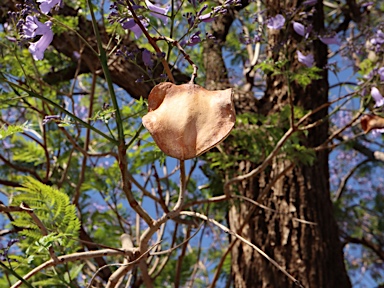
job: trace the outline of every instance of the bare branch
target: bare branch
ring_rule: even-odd
[[[255,245],[244,238],[218,222],[217,221],[197,212],[187,211],[182,211],[180,214],[199,218],[209,222],[213,224],[218,227],[226,233],[230,234],[251,247],[255,250],[261,255],[265,258],[273,265],[282,272],[297,285],[302,288],[304,288],[296,278],[295,278],[290,274],[281,266],[274,260],[270,257],[263,251]]]

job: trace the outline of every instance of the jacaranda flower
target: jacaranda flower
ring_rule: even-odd
[[[301,64],[302,63],[308,67],[312,67],[314,63],[314,56],[311,54],[309,54],[306,56],[299,51],[297,49],[298,60]]]
[[[41,38],[36,42],[30,44],[29,50],[35,60],[42,60],[44,57],[44,53],[47,48],[53,40],[53,33],[51,29],[52,23],[51,21],[48,21],[43,24],[38,20],[36,16],[27,16],[26,21],[23,27],[24,36],[27,38],[32,38],[38,35],[41,35]]]
[[[144,49],[142,53],[142,58],[144,65],[151,68],[153,67],[153,63],[151,52],[146,49]]]
[[[137,39],[141,36],[143,32],[140,27],[140,26],[136,24],[135,20],[132,17],[125,22],[121,24],[124,29],[128,29],[132,31],[134,34],[136,39]],[[141,22],[145,29],[148,25],[148,24],[147,20],[143,19],[139,21]]]
[[[302,24],[297,22],[293,22],[293,27],[295,32],[300,35],[306,38],[308,37],[310,32],[311,32],[312,28],[313,27],[306,27]]]
[[[371,90],[371,94],[375,102],[376,103],[374,107],[380,107],[384,105],[384,98],[381,94],[379,90],[375,87],[372,87]]]
[[[267,20],[267,27],[271,29],[279,30],[284,26],[285,22],[285,18],[280,14],[278,14],[274,17],[272,17]]]
[[[384,67],[382,67],[378,69],[378,73],[380,78],[380,81],[384,81]]]
[[[46,28],[46,25],[42,23],[38,20],[36,16],[27,16],[26,19],[25,23],[22,28],[23,29],[23,33],[25,38],[33,38],[38,35],[43,35]]]
[[[304,1],[302,4],[304,5],[311,6],[315,5],[317,2],[317,0],[307,0],[309,1]]]
[[[203,15],[198,16],[198,19],[202,22],[208,23],[214,21],[217,16],[213,16],[213,13],[211,12],[209,13],[207,13]]]
[[[49,13],[51,9],[57,5],[61,6],[62,4],[62,0],[37,0],[37,2],[41,3],[43,3],[39,6],[42,13],[47,14]]]
[[[331,44],[340,45],[340,40],[338,39],[338,35],[334,35],[336,36],[329,36],[319,37],[320,41],[322,41],[324,44],[331,45]]]
[[[306,31],[304,30],[306,30],[304,25],[300,23],[296,22],[293,22],[293,27],[295,32],[300,35],[303,36],[304,36]]]
[[[164,8],[160,7],[153,4],[150,1],[146,0],[145,1],[145,2],[149,10],[154,11],[150,13],[153,16],[158,18],[162,21],[164,25],[166,25],[168,21],[168,17],[166,15],[170,7],[171,6],[167,6]]]
[[[371,43],[376,46],[376,45],[380,45],[384,44],[384,32],[383,34],[382,30],[378,30],[376,33],[375,37],[370,40]]]
[[[202,31],[198,31],[192,35],[188,41],[188,46],[193,46],[201,42],[201,39],[199,35],[201,32]]]

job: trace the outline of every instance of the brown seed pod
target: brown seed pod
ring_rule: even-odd
[[[175,85],[171,83],[165,82],[155,86],[150,93],[148,99],[148,114],[143,117],[143,125],[148,129],[157,145],[165,154],[178,159],[184,160],[196,157],[207,151],[222,141],[228,136],[234,125],[235,121],[235,111],[232,99],[232,89],[213,91],[209,91],[198,85],[192,84]]]
[[[362,128],[363,129],[365,133],[367,133],[374,129],[380,129],[384,128],[384,118],[376,115],[364,115],[361,119],[360,121]]]

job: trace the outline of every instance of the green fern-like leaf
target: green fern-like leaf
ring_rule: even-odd
[[[2,125],[0,128],[0,140],[5,138],[16,133],[23,132],[27,125],[27,122],[22,125],[11,125],[5,126],[7,125]]]
[[[76,214],[76,207],[70,203],[69,197],[64,193],[50,186],[44,184],[30,177],[25,177],[22,188],[19,188],[20,193],[18,193],[13,197],[12,205],[19,205],[25,202],[34,212],[34,213],[40,220],[48,231],[49,235],[44,237],[36,223],[32,219],[30,215],[22,212],[18,212],[14,221],[13,225],[24,228],[26,228],[20,232],[31,241],[27,241],[37,249],[39,245],[35,245],[42,239],[46,239],[48,236],[52,239],[51,243],[55,242],[59,243],[65,247],[71,247],[72,243],[71,239],[77,238],[80,227],[80,222]],[[60,242],[56,237],[61,237]]]

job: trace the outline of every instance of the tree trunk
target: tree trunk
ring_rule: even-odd
[[[263,209],[245,201],[235,201],[229,211],[229,223],[231,230],[237,232],[260,248],[275,260],[305,287],[351,287],[344,265],[342,249],[330,199],[328,159],[328,150],[318,151],[312,165],[306,165],[291,161],[280,154],[264,172],[257,177],[238,184],[233,190],[274,210]],[[322,79],[314,81],[304,89],[295,82],[287,83],[287,77],[282,75],[268,75],[265,96],[259,101],[249,98],[249,94],[235,94],[235,103],[238,113],[251,111],[267,115],[280,112],[283,107],[289,104],[290,96],[295,106],[300,106],[307,110],[312,110],[328,102],[328,74],[326,68],[321,73]],[[237,241],[231,252],[232,272],[232,279],[235,287],[296,287],[293,282],[247,244]],[[224,16],[216,21],[213,27],[217,41],[205,44],[204,54],[207,79],[206,86],[210,89],[222,89],[228,82],[225,74],[217,73],[225,67],[221,53],[221,46],[226,36],[225,29],[228,25],[228,20],[221,20],[228,16]],[[279,61],[288,56],[290,63],[289,71],[295,71],[299,64],[295,58],[298,36],[293,33],[292,24],[288,24],[282,31],[269,30],[268,47],[268,59]],[[311,129],[307,135],[301,135],[301,145],[308,147],[315,147],[325,142],[328,136],[328,124],[326,120],[320,125]],[[270,0],[266,3],[268,17],[286,13],[300,6],[297,1],[286,1]],[[327,65],[327,46],[317,40],[311,45],[307,45],[306,50],[313,53],[316,64],[320,69]],[[324,21],[322,1],[318,1],[312,19],[314,32],[324,32]],[[257,167],[259,163],[243,161],[232,174],[243,174]],[[311,117],[310,124],[327,116],[327,107]],[[283,175],[262,196],[261,193],[279,173]],[[227,151],[231,149],[230,139],[225,143]]]

